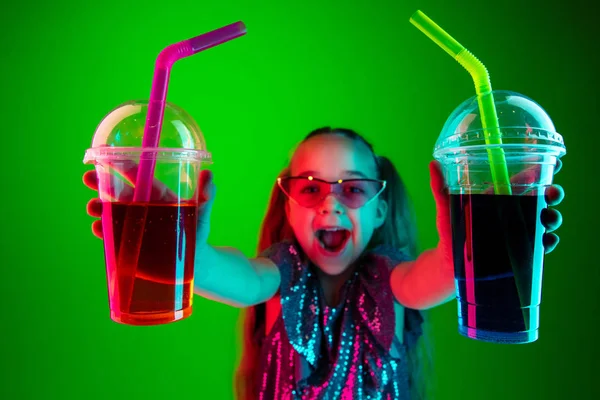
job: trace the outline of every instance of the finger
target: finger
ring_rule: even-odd
[[[136,182],[138,169],[138,163],[131,160],[120,160],[117,162],[108,162],[109,166],[123,176],[127,181],[130,186],[134,186]],[[175,202],[178,200],[178,196],[163,183],[159,179],[153,178],[150,197],[152,200],[164,202]],[[116,179],[114,176],[112,179]]]
[[[211,200],[214,195],[214,189],[213,176],[212,171],[208,170],[201,170],[199,176],[199,182],[198,186],[199,194],[198,200],[200,204],[201,203]]]
[[[86,171],[83,176],[83,181],[86,186],[93,190],[98,190],[98,183],[97,178],[96,171],[92,170],[90,171]]]
[[[554,174],[557,174],[561,169],[563,164],[561,160],[559,159],[557,159],[557,162],[554,170]]]
[[[108,173],[101,173],[101,181],[104,182],[101,194],[103,199],[110,199],[114,201],[126,202],[130,202],[134,200],[134,188],[127,181]],[[156,180],[151,189],[150,200],[167,203],[173,203],[178,201],[177,195],[163,184],[158,184]]]
[[[110,173],[105,169],[98,171],[89,171],[84,174],[84,183],[93,190],[97,190],[100,198],[105,200],[109,199],[113,201],[122,201],[124,202],[133,200],[133,187],[125,180],[120,177]],[[99,186],[102,186],[102,191],[100,191]],[[103,185],[98,185],[100,181]]]
[[[102,203],[100,199],[98,198],[92,198],[87,204],[86,210],[89,215],[97,218],[101,217],[102,211]]]
[[[134,193],[134,188],[125,181],[115,176],[107,176],[110,174],[104,174],[105,176],[101,177],[102,182],[104,182],[101,194],[101,198],[105,200],[123,202],[129,202],[133,201]]]
[[[552,232],[558,229],[562,224],[563,219],[561,214],[558,210],[546,208],[541,211],[541,221],[545,228],[546,228],[546,232]]]
[[[540,175],[542,169],[542,165],[534,165],[529,167],[515,175],[510,179],[511,183],[516,184],[531,184],[539,181]],[[558,159],[553,173],[556,174],[559,172],[562,167],[562,160]]]
[[[510,179],[510,184],[515,186],[511,188],[514,194],[522,194],[528,189],[527,185],[530,185],[534,183],[539,179],[540,173],[540,168],[537,164],[529,167],[522,171],[514,175]],[[491,185],[482,193],[488,195],[495,194],[495,186]]]
[[[545,193],[545,200],[549,206],[553,206],[557,205],[563,201],[564,197],[564,189],[559,185],[555,184],[546,188]]]
[[[445,188],[445,184],[443,175],[440,163],[436,161],[432,161],[429,165],[430,173],[430,184],[434,199],[439,209],[440,205],[445,211],[449,203],[447,194]]]
[[[558,244],[560,240],[558,236],[556,234],[552,233],[545,233],[543,237],[543,244],[545,249],[545,253],[547,254],[551,252],[555,249]]]
[[[151,190],[151,199],[155,199],[164,202],[178,202],[178,196],[174,192],[161,182],[155,179]]]
[[[484,190],[482,194],[489,195],[493,195],[495,192],[495,187],[493,186],[491,186]]]
[[[449,207],[449,197],[446,191],[444,179],[440,163],[436,161],[432,161],[429,165],[430,171],[430,184],[436,206],[436,223],[440,240],[444,243],[451,243],[451,231]]]
[[[134,161],[130,160],[120,160],[116,161],[107,161],[108,166],[116,171],[125,178],[131,185],[135,184],[136,180],[138,167],[138,163]]]
[[[532,184],[539,181],[541,169],[540,165],[535,165],[527,168],[511,177],[510,182],[513,184],[527,185]]]
[[[213,199],[206,201],[202,203],[198,206],[198,229],[203,229],[210,226],[210,216],[212,208],[214,201],[214,196]]]
[[[216,188],[212,180],[212,174],[208,169],[200,172],[199,185],[199,190],[202,190],[199,194],[198,220],[197,231],[198,243],[205,243],[208,239],[210,228],[210,216],[216,192]]]
[[[92,223],[92,231],[95,236],[101,239],[103,239],[103,235],[102,224],[100,220],[97,220]]]

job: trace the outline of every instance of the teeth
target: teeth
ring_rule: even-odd
[[[349,231],[347,229],[339,227],[334,227],[336,228],[324,228],[317,230],[316,235],[318,239],[322,241],[323,239],[323,234],[327,232],[333,232],[342,231],[347,232],[348,235],[349,233]]]

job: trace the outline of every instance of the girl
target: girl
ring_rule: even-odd
[[[430,164],[431,184],[437,209],[438,246],[417,256],[415,224],[405,187],[391,162],[386,158],[375,154],[371,145],[353,130],[322,128],[309,134],[296,149],[289,165],[277,180],[261,231],[258,257],[248,259],[236,249],[214,247],[207,244],[210,210],[215,196],[210,171],[202,171],[200,184],[204,189],[197,234],[197,259],[202,261],[202,267],[196,269],[194,293],[246,309],[244,352],[236,378],[237,396],[244,399],[397,399],[424,398],[424,380],[419,372],[422,359],[417,356],[417,343],[422,334],[421,311],[446,302],[455,296],[448,200],[440,167],[434,162]],[[550,233],[562,223],[558,211],[547,209],[542,214],[542,221]],[[546,193],[550,205],[559,204],[563,195],[560,186],[552,186]],[[88,214],[99,217],[102,205],[97,198],[88,202]],[[543,240],[548,253],[557,245],[558,236],[547,232]],[[97,190],[95,172],[89,171],[84,176],[85,185]],[[102,238],[100,220],[92,224],[93,233]]]

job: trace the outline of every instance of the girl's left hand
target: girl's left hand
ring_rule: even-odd
[[[452,250],[452,234],[449,205],[449,195],[446,190],[442,169],[440,163],[434,160],[430,164],[430,182],[436,205],[437,215],[436,223],[440,239],[439,244],[444,255],[445,261],[449,262],[449,265],[453,265]],[[559,211],[551,208],[544,208],[541,213],[541,221],[546,230],[543,237],[543,242],[546,254],[552,252],[559,242],[559,237],[553,232],[559,228],[562,224],[562,216]],[[548,187],[545,192],[546,201],[549,206],[556,206],[564,199],[564,193],[563,188],[559,185],[554,184]],[[554,174],[561,170],[562,164],[559,159]]]

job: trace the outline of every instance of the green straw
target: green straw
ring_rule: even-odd
[[[511,194],[510,181],[503,149],[499,147],[490,148],[491,145],[502,145],[501,134],[495,106],[489,74],[483,63],[422,12],[418,9],[409,20],[414,25],[454,58],[469,72],[473,79],[475,85],[480,113],[488,155],[494,187],[495,194]]]
[[[414,25],[437,44],[469,72],[474,81],[483,128],[485,141],[488,146],[487,150],[491,171],[495,194],[512,195],[510,181],[503,149],[499,146],[490,149],[490,145],[502,145],[501,135],[489,74],[483,63],[422,12],[418,9],[409,20]],[[519,261],[510,250],[511,246],[507,243],[516,286],[522,308],[525,329],[529,331],[530,323],[526,309],[522,306],[526,305],[524,296],[523,283],[518,272]]]

